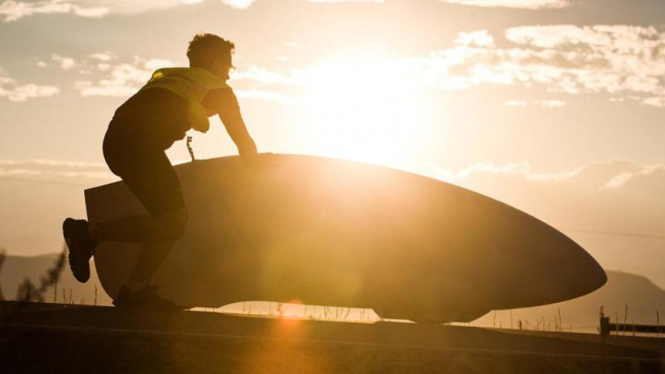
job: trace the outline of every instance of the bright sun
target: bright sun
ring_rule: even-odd
[[[394,63],[369,59],[355,59],[334,62],[302,71],[300,78],[309,88],[303,103],[306,122],[309,126],[305,132],[314,152],[321,155],[387,165],[394,164],[413,153],[425,136],[419,129],[423,110],[418,87],[407,79],[408,74],[402,74],[401,67]]]

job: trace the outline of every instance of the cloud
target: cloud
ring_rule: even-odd
[[[522,86],[526,87],[541,86],[547,91],[562,96],[557,100],[525,100],[518,97],[505,102],[510,106],[538,106],[548,108],[560,108],[566,106],[564,95],[573,95],[603,93],[611,96],[609,100],[617,103],[628,102],[657,107],[665,107],[665,27],[649,27],[622,25],[606,25],[587,26],[559,25],[539,26],[512,27],[497,37],[486,30],[473,30],[459,33],[451,47],[433,51],[421,56],[379,61],[338,61],[327,66],[308,66],[290,69],[274,70],[259,66],[251,66],[240,69],[232,75],[233,81],[239,83],[240,89],[247,91],[248,98],[285,98],[281,89],[273,86],[295,86],[301,88],[310,88],[340,77],[353,77],[360,80],[370,80],[379,75],[392,77],[404,87],[450,91],[470,89],[485,85]],[[82,66],[85,73],[105,73],[104,78],[78,80],[74,87],[86,96],[128,96],[149,78],[150,71],[159,67],[173,65],[168,59],[116,64],[117,59],[110,51],[89,55],[87,59],[77,61],[54,54],[53,58],[64,70]],[[288,44],[295,48],[298,44]]]
[[[57,54],[53,54],[52,56],[52,60],[58,62],[60,66],[63,70],[71,70],[78,66],[77,65],[76,61],[72,58],[66,57],[61,56]]]
[[[157,69],[171,67],[175,66],[174,62],[167,59],[154,58],[146,60],[138,59],[138,63],[143,65],[144,68],[150,70],[151,73]],[[135,60],[135,65],[137,62]]]
[[[627,181],[636,176],[649,174],[659,170],[665,170],[663,166],[657,165],[641,165],[625,160],[613,160],[603,163],[591,163],[570,171],[555,173],[536,173],[530,163],[526,161],[501,165],[497,165],[490,163],[480,163],[463,169],[455,173],[448,174],[453,176],[452,181],[460,182],[471,179],[481,174],[496,174],[519,176],[530,181],[552,183],[569,183],[580,187],[584,185],[583,190],[597,192],[607,188],[617,188],[623,186]]]
[[[300,44],[296,42],[292,41],[286,41],[288,42],[283,42],[282,44],[288,47],[293,49],[297,49],[300,48]]]
[[[255,100],[270,101],[274,101],[283,104],[292,104],[296,102],[293,98],[279,93],[265,90],[255,89],[249,89],[247,90],[235,90],[236,95],[240,98],[250,99]]]
[[[152,11],[156,11],[174,8],[180,6],[189,6],[200,3],[202,1],[180,0],[142,0],[138,1],[134,0],[68,0],[66,1],[79,3],[87,7],[100,7],[108,9],[110,14],[132,15]]]
[[[561,108],[566,106],[566,102],[557,100],[535,100],[530,102],[519,100],[510,100],[505,102],[507,106],[518,107],[525,107],[531,105],[539,106],[546,108]]]
[[[487,47],[494,47],[494,38],[489,34],[487,30],[476,30],[478,31],[466,32],[460,32],[454,42],[458,44],[470,46]]]
[[[241,81],[245,80],[257,82],[264,85],[272,85],[281,84],[288,85],[295,84],[294,78],[289,74],[284,74],[279,72],[271,71],[265,68],[257,66],[251,66],[246,69],[244,69],[232,74],[232,79],[235,81]]]
[[[568,94],[599,93],[611,94],[619,98],[636,98],[646,105],[665,106],[665,28],[618,25],[608,26],[602,25],[590,26],[556,25],[552,26],[531,26],[510,28],[505,31],[506,42],[499,46],[495,45],[493,37],[484,30],[460,33],[454,47],[432,52],[425,56],[404,61],[414,81],[443,90],[467,89],[487,84],[496,85],[521,85],[527,87],[542,85],[549,91]],[[552,107],[561,106],[563,102],[543,102],[542,105]]]
[[[627,181],[631,179],[634,175],[633,173],[625,172],[624,172],[615,176],[610,180],[602,187],[607,188],[618,188],[625,184]]]
[[[94,53],[89,56],[89,57],[93,59],[98,60],[102,62],[109,62],[114,59],[115,59],[115,55],[111,52],[107,51],[105,52]]]
[[[16,21],[25,17],[40,14],[71,14],[82,17],[97,18],[112,14],[136,14],[151,11],[171,8],[182,5],[190,5],[203,2],[199,0],[143,0],[139,1],[127,0],[49,0],[35,1],[5,0],[0,5],[0,16],[4,16],[6,22]],[[241,8],[249,6],[254,0],[223,0],[223,2],[237,8]]]
[[[79,80],[74,83],[74,87],[83,96],[98,96],[121,97],[131,96],[133,94],[148,81],[153,71],[159,68],[171,67],[175,64],[169,60],[163,59],[147,59],[136,57],[132,63],[111,64],[104,62],[95,65],[99,72],[105,73],[104,77],[96,81],[86,80]],[[95,59],[100,60],[98,55]]]
[[[601,25],[591,26],[555,25],[551,26],[530,26],[510,28],[505,31],[505,41],[500,47],[486,30],[482,30],[460,33],[455,40],[456,46],[432,52],[425,56],[403,61],[414,82],[444,90],[468,89],[482,85],[521,85],[527,87],[542,85],[549,91],[568,94],[601,93],[612,94],[615,101],[630,100],[657,107],[665,107],[665,28],[619,25],[607,26]],[[539,104],[548,107],[559,107],[566,104],[561,101],[547,101]],[[518,100],[509,104],[519,105]]]
[[[625,93],[650,96],[645,104],[657,104],[659,97],[665,96],[665,83],[662,78],[665,73],[665,32],[655,27],[648,27],[621,25],[606,26],[602,25],[581,27],[569,25],[535,26],[510,28],[506,30],[505,35],[507,40],[518,45],[517,49],[512,50],[495,51],[501,62],[494,67],[509,66],[515,76],[522,75],[527,81],[549,84],[551,88],[570,93],[590,92]]]
[[[109,181],[116,178],[108,169],[105,164],[97,163],[62,161],[39,159],[22,161],[10,160],[0,160],[0,178],[12,179],[30,181],[42,183],[67,184],[75,184],[84,186],[102,181]]]
[[[534,9],[543,9],[541,8],[552,9],[563,8],[571,6],[571,2],[567,0],[440,0],[448,3],[472,6],[487,7],[502,7],[511,8]]]
[[[625,187],[642,178],[648,178],[652,176],[660,176],[665,175],[665,166],[657,165],[649,165],[645,166],[641,166],[636,170],[621,172],[613,177],[603,185],[603,189],[613,189]]]
[[[252,5],[256,0],[220,0],[225,4],[231,6],[232,8],[239,9],[245,9]]]
[[[59,93],[60,89],[54,86],[44,85],[39,85],[31,83],[20,85],[12,78],[8,77],[5,72],[4,69],[0,68],[0,97],[4,97],[15,102],[23,102],[33,98],[46,97],[50,97]]]
[[[109,13],[110,9],[106,7],[78,5],[76,1],[58,0],[34,1],[23,1],[7,0],[0,3],[0,15],[4,16],[6,22],[16,21],[24,17],[36,14],[57,14],[70,13],[78,16],[94,18],[101,17]]]
[[[551,25],[549,26],[521,26],[507,29],[505,33],[507,39],[519,44],[529,44],[537,47],[550,48],[564,46],[578,46],[583,49],[598,50],[606,49],[610,45],[621,52],[642,52],[645,42],[661,40],[660,32],[653,26],[648,27],[625,25],[609,25],[586,26],[562,25]]]
[[[146,70],[131,64],[120,64],[112,67],[109,76],[96,82],[88,81],[76,81],[74,87],[80,92],[82,96],[129,96],[136,92],[136,90],[150,78],[151,71]]]
[[[658,97],[651,97],[643,99],[642,103],[646,105],[657,107],[665,107],[665,95]]]
[[[383,3],[385,1],[383,0],[306,0],[313,3],[340,3],[359,2]]]
[[[528,105],[529,104],[525,101],[515,100],[508,100],[510,101],[506,101],[506,105],[516,107],[524,107]]]
[[[110,51],[91,54],[79,60],[57,54],[51,55],[51,60],[63,70],[73,74],[73,88],[83,96],[127,97],[132,95],[148,81],[152,73],[157,69],[175,66],[174,62],[167,59],[155,58],[146,58],[135,56],[131,62],[122,62]],[[40,86],[33,84],[19,86],[0,69],[0,97],[4,96],[14,101],[24,101],[29,98],[51,96],[59,93],[60,89],[50,86]],[[44,63],[37,66],[46,67],[49,65]]]
[[[103,17],[110,14],[118,14],[131,15],[145,12],[198,4],[204,0],[143,0],[139,1],[129,0],[43,0],[39,1],[17,0],[5,0],[0,3],[0,16],[4,16],[5,22],[12,22],[30,16],[38,14],[71,14],[82,17],[95,18]],[[217,0],[221,3],[235,9],[248,9],[256,0]],[[334,3],[367,2],[381,3],[385,0],[305,0],[316,3]]]
[[[501,165],[496,165],[492,163],[479,163],[457,171],[448,170],[432,164],[407,167],[412,172],[451,183],[462,184],[466,181],[472,180],[480,175],[506,175],[517,176],[529,180],[541,182],[554,182],[568,179],[579,173],[581,168],[570,172],[555,173],[551,174],[534,173],[533,168],[530,163],[525,161]]]
[[[620,25],[575,26],[571,25],[513,27],[505,30],[501,43],[485,29],[458,33],[452,47],[433,51],[425,55],[391,60],[336,62],[332,68],[319,66],[277,71],[258,66],[252,66],[235,74],[233,79],[244,84],[254,84],[258,88],[274,85],[309,87],[320,83],[329,77],[347,76],[362,80],[380,73],[416,88],[430,88],[447,91],[465,90],[484,85],[520,86],[527,87],[539,86],[558,95],[607,94],[613,102],[629,102],[665,108],[665,27],[651,27]],[[566,105],[565,100],[526,101],[516,97],[505,104],[515,106],[534,105],[549,108],[560,108]]]
[[[543,100],[541,101],[537,101],[537,105],[548,108],[559,108],[564,107],[566,106],[566,102],[558,100]]]

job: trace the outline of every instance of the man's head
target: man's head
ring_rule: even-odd
[[[213,34],[206,33],[196,35],[189,44],[187,52],[187,56],[190,62],[190,67],[199,67],[204,68],[210,71],[214,74],[225,80],[229,79],[229,71],[233,68],[231,56],[235,47],[233,43]]]

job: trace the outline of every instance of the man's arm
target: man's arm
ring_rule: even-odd
[[[239,110],[234,113],[219,113],[219,116],[223,123],[229,135],[236,145],[240,155],[244,160],[248,160],[257,155],[257,148],[254,141],[249,134]]]
[[[257,148],[254,141],[249,134],[241,114],[237,99],[231,88],[212,90],[206,97],[203,102],[203,106],[213,109],[219,116],[229,135],[238,148],[239,154],[244,161],[251,161],[257,154]]]

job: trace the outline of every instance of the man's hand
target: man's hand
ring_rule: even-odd
[[[262,169],[272,168],[279,166],[280,162],[280,155],[272,153],[257,153],[250,155],[244,155],[240,158],[249,166],[253,168]]]

